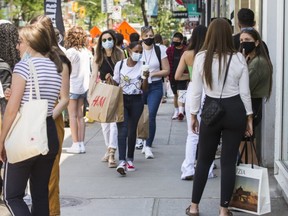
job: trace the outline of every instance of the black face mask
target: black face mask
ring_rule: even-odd
[[[173,46],[177,47],[181,46],[181,42],[174,42],[173,40],[172,45],[175,45]]]
[[[250,53],[256,48],[255,43],[256,42],[242,42],[240,45],[241,52],[242,52],[244,48],[245,50],[245,55],[248,55]]]
[[[154,38],[146,38],[148,39],[144,39],[143,41],[147,46],[151,46],[154,42]]]

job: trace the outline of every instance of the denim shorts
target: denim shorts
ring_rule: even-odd
[[[76,100],[82,98],[86,98],[87,96],[87,90],[85,93],[81,94],[70,93],[69,96],[70,99],[72,99]]]

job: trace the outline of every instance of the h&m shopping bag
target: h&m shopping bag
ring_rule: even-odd
[[[94,121],[104,123],[119,122],[123,122],[124,120],[124,114],[123,93],[121,87],[116,86],[103,83],[97,83],[95,87],[92,91],[91,96],[89,99],[89,112],[88,117],[91,119],[96,120]]]
[[[148,105],[144,105],[144,108],[141,116],[138,122],[137,131],[137,138],[146,139],[150,138],[149,137],[149,112]]]
[[[254,165],[252,169],[252,164],[239,164],[236,168],[236,179],[232,197],[230,204],[230,208],[237,210],[257,215],[265,214],[271,212],[271,204],[270,199],[269,184],[268,173],[267,168],[262,167]]]

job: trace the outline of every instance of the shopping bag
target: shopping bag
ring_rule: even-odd
[[[251,163],[258,164],[259,166],[259,161],[257,157],[256,150],[256,143],[253,138],[245,137],[243,141],[241,141],[239,148],[239,152],[243,152],[241,158],[238,159],[243,163],[248,164],[253,164]]]
[[[141,116],[138,122],[137,131],[137,138],[146,139],[148,139],[149,135],[149,112],[148,105],[144,105],[144,108]]]
[[[271,204],[270,199],[269,184],[268,173],[267,168],[261,167],[253,164],[253,169],[251,164],[239,164],[236,168],[236,179],[232,197],[230,204],[230,208],[237,210],[257,215],[265,214],[271,212]]]
[[[46,120],[47,116],[48,106],[48,99],[41,99],[40,91],[38,81],[37,72],[34,65],[32,61],[29,61],[30,74],[29,79],[35,81],[30,85],[29,100],[21,106],[10,128],[5,140],[5,146],[7,157],[8,163],[15,163],[23,161],[41,154],[46,155],[49,151],[48,145],[47,130]],[[32,89],[34,85],[36,100],[32,96]]]
[[[177,91],[178,95],[178,102],[183,103],[185,103],[186,99],[187,90],[179,90]]]
[[[123,93],[121,87],[116,86],[103,83],[97,83],[95,87],[92,91],[91,96],[89,99],[89,109],[88,118],[95,120],[97,122],[105,123],[118,122],[123,122],[124,120],[124,114]]]

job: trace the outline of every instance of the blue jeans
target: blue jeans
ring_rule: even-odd
[[[162,80],[157,80],[159,81],[155,81],[149,84],[148,90],[143,94],[144,104],[146,104],[148,105],[149,113],[149,137],[146,141],[146,146],[151,147],[152,147],[152,143],[153,143],[156,131],[156,117],[158,110],[163,94],[163,85]]]
[[[138,94],[140,95],[123,95],[124,99],[124,122],[117,123],[118,133],[118,141],[119,161],[121,161],[126,160],[126,156],[127,146],[126,141],[128,136],[128,145],[127,160],[132,161],[134,160],[134,155],[136,140],[137,127],[139,119],[143,111],[143,109],[144,105],[142,99],[142,95]]]

